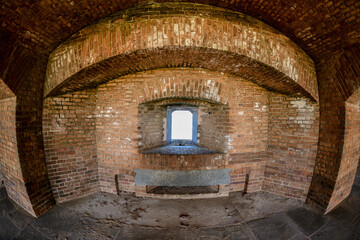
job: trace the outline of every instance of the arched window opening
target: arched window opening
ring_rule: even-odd
[[[171,141],[178,140],[192,140],[193,122],[193,115],[190,111],[186,110],[177,110],[172,112],[171,136]]]
[[[167,111],[167,138],[166,140],[167,144],[177,140],[183,140],[192,141],[193,143],[197,143],[197,111],[197,107],[185,106],[168,106]]]

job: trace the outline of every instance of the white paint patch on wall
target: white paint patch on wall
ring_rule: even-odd
[[[310,128],[314,121],[313,122],[315,111],[315,107],[310,104],[308,104],[308,101],[304,99],[300,99],[292,101],[291,100],[292,107],[295,107],[298,113],[299,114],[295,117],[291,117],[288,119],[293,120],[295,120],[293,121],[301,126],[299,127],[306,128]]]
[[[295,107],[300,108],[304,108],[306,104],[306,100],[296,100],[289,102]]]

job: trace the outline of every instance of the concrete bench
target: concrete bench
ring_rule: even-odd
[[[230,184],[230,174],[231,169],[200,170],[186,170],[182,171],[178,170],[159,170],[139,169],[135,169],[136,176],[135,177],[135,185],[152,186],[176,186],[180,187],[193,186],[198,186],[221,185],[226,185]]]

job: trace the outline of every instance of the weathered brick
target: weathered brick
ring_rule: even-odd
[[[156,2],[163,4],[149,4],[142,1],[107,1],[105,5],[100,0],[83,1],[79,4],[71,1],[43,1],[35,2],[4,0],[0,11],[0,76],[16,97],[16,111],[10,110],[4,114],[12,113],[16,127],[16,133],[7,131],[4,137],[7,147],[1,149],[1,154],[11,148],[17,148],[17,157],[15,153],[7,163],[24,176],[17,182],[13,179],[13,199],[18,199],[17,203],[33,214],[39,215],[45,211],[53,204],[51,190],[47,177],[47,171],[52,175],[61,164],[77,162],[75,158],[61,159],[46,170],[42,136],[49,134],[41,131],[41,124],[48,124],[52,121],[42,121],[41,117],[44,73],[49,54],[64,41],[84,27],[115,12],[138,6],[138,10],[125,15],[124,21],[130,22],[136,19],[140,21],[133,25],[125,25],[110,31],[105,35],[90,38],[86,43],[85,52],[80,48],[74,49],[76,55],[100,53],[107,57],[130,50],[150,48],[154,46],[183,45],[182,49],[164,49],[157,51],[148,51],[114,61],[112,67],[106,69],[106,64],[98,63],[97,70],[91,69],[85,74],[81,72],[77,74],[79,81],[90,76],[102,78],[101,72],[121,67],[120,71],[114,73],[124,75],[143,70],[169,66],[200,67],[235,74],[244,73],[243,77],[261,79],[258,83],[267,85],[268,89],[289,90],[295,93],[293,86],[286,84],[274,88],[266,78],[281,79],[279,75],[270,75],[262,69],[253,65],[245,71],[242,69],[250,64],[244,60],[242,68],[236,65],[241,59],[222,52],[233,52],[257,58],[256,52],[267,51],[262,45],[228,45],[233,39],[240,39],[238,28],[229,26],[242,16],[241,12],[261,20],[273,27],[289,38],[302,49],[315,61],[319,80],[320,130],[317,155],[313,179],[309,192],[308,201],[329,211],[346,197],[352,184],[353,169],[357,162],[357,125],[356,120],[358,103],[345,102],[359,87],[359,49],[357,45],[359,36],[360,6],[358,1],[287,1],[280,4],[276,1],[252,1],[251,5],[248,0],[230,1],[211,1],[213,6],[182,2],[176,4],[181,5],[182,10],[173,8],[174,3],[165,3],[161,0]],[[247,159],[253,159],[251,165],[267,157],[265,154],[239,153],[237,157],[225,158],[232,159],[240,164]],[[293,197],[299,197],[298,193],[291,192],[300,185],[294,182],[283,181],[284,186],[280,185],[272,187],[285,194],[288,189]],[[74,125],[68,127],[73,133],[66,144],[66,139],[58,142],[65,148],[75,144],[75,136],[85,134],[74,129]],[[156,35],[156,42],[149,35],[154,29],[144,23],[150,20],[154,21],[157,31],[161,25],[168,27]],[[74,118],[77,114],[71,105],[69,96],[64,96],[63,108]],[[80,64],[90,64],[92,59],[75,59],[75,63],[69,67],[69,72],[74,72]],[[234,181],[241,183],[245,174],[241,166],[232,173]],[[64,150],[62,155],[58,152],[47,152],[47,160],[56,161],[66,153],[74,150]],[[199,35],[204,30],[219,37],[205,42]],[[110,169],[103,171],[108,177],[101,180],[111,184],[114,172]],[[179,21],[199,14],[200,7],[203,18],[197,18],[194,24],[190,21]],[[193,47],[204,45],[208,48],[217,47],[217,51],[207,52]],[[245,38],[249,43],[255,39],[255,35],[250,31]],[[186,30],[183,35],[175,33],[175,28],[179,29],[180,24]],[[226,18],[228,22],[222,25],[211,20]],[[258,172],[252,176],[260,176],[266,165],[259,165]],[[279,124],[285,128],[286,117],[279,117]],[[0,85],[0,99],[8,95]],[[117,40],[128,38],[132,41],[125,44]],[[84,86],[82,84],[72,84],[72,90]],[[272,175],[274,183],[282,183],[276,176]],[[85,156],[86,159],[96,159],[95,154]],[[77,42],[81,35],[74,35],[72,39]],[[111,44],[103,47],[101,43],[105,40]],[[294,139],[287,137],[288,144],[293,144]],[[207,0],[199,0],[195,2],[210,4]],[[196,56],[204,56],[201,61],[191,57]],[[122,174],[131,176],[131,172],[124,170]],[[265,60],[276,63],[278,58]],[[236,189],[241,190],[243,186],[237,183]],[[140,41],[143,36],[149,36],[145,41]],[[310,89],[311,85],[305,84],[304,89]],[[299,78],[304,78],[303,68]],[[271,33],[275,38],[278,33],[275,31]],[[286,151],[286,147],[282,146],[278,149]],[[79,11],[88,13],[80,16]],[[261,182],[261,178],[252,183]],[[12,140],[16,134],[17,140]],[[279,52],[281,58],[284,54]]]
[[[235,76],[200,69],[172,68],[142,72],[122,77],[102,85],[93,90],[77,92],[60,97],[47,98],[44,108],[44,120],[45,146],[49,167],[54,166],[55,171],[49,173],[56,198],[60,201],[78,197],[89,193],[72,187],[78,180],[67,177],[69,173],[67,162],[75,152],[69,147],[87,144],[93,151],[96,145],[96,161],[98,165],[100,190],[114,193],[118,190],[137,191],[133,181],[133,168],[180,170],[231,168],[231,184],[222,191],[240,191],[244,189],[246,175],[249,176],[247,191],[252,192],[262,189],[293,198],[304,200],[310,183],[316,153],[318,109],[316,104],[305,98],[293,97],[272,93],[252,83]],[[166,106],[170,104],[186,104],[198,106],[199,115],[198,124],[198,143],[203,146],[218,150],[222,154],[206,155],[169,155],[141,154],[143,150],[166,144]],[[288,163],[283,164],[278,172],[270,171],[273,165],[282,164],[281,159],[286,159]],[[65,177],[69,184],[66,189],[61,185],[64,181],[54,183],[52,179],[60,180]],[[81,186],[89,191],[95,188],[86,180]],[[86,128],[88,136],[73,131]],[[83,150],[75,154],[77,159],[87,153]],[[83,104],[78,101],[80,97],[88,99]],[[118,176],[118,186],[116,186],[115,176]],[[66,102],[70,109],[63,109]],[[72,108],[78,114],[71,114]],[[77,168],[80,176],[84,174]],[[88,137],[88,142],[81,139]],[[74,192],[70,197],[69,190]],[[65,162],[58,161],[65,158]]]
[[[137,69],[149,69],[166,66],[186,66],[186,62],[193,62],[212,70],[223,71],[245,77],[261,85],[278,91],[296,93],[301,92],[318,100],[318,91],[313,61],[299,48],[283,35],[261,22],[248,16],[231,11],[226,11],[214,8],[213,12],[219,11],[218,15],[209,17],[204,14],[209,8],[204,5],[196,5],[196,13],[184,10],[181,5],[173,4],[173,15],[159,13],[157,5],[153,5],[146,13],[140,8],[132,11],[117,15],[84,29],[62,44],[50,55],[45,84],[45,95],[54,95],[72,90],[76,90],[108,81],[118,76],[124,75]],[[111,35],[117,29],[124,30],[126,35],[116,38],[105,37],[101,43],[102,51],[89,51],[89,44],[90,39]],[[183,54],[187,59],[182,59],[178,62],[172,57],[163,56],[163,50],[169,51],[173,57],[178,52],[191,50],[191,54]],[[177,36],[181,40],[173,44],[163,40],[168,34]],[[122,62],[125,55],[128,62],[136,63],[136,67],[132,66],[127,63],[117,64],[116,62]],[[149,30],[144,34],[135,34],[140,31],[140,25]],[[142,55],[156,54],[162,57],[144,57],[138,56],[138,52]],[[222,61],[221,66],[211,66],[210,62]],[[106,49],[111,49],[112,45],[123,46],[110,52]],[[209,54],[210,50],[221,58],[215,59]],[[86,70],[86,76],[73,74]],[[228,29],[237,29],[236,33],[224,31]],[[140,18],[135,17],[138,10],[142,13]],[[252,75],[247,72],[249,67],[252,68]],[[74,51],[80,47],[81,52]],[[267,77],[261,76],[261,71]],[[97,66],[101,61],[102,67]],[[255,66],[260,69],[254,71]],[[101,68],[101,73],[97,72]]]

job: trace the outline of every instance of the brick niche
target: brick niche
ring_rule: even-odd
[[[231,169],[231,184],[222,187],[224,192],[240,191],[244,189],[246,177],[248,180],[247,192],[252,192],[262,190],[304,201],[307,195],[315,163],[318,135],[318,105],[308,98],[299,96],[295,97],[271,92],[253,83],[236,76],[203,69],[185,68],[170,68],[141,72],[124,76],[92,89],[70,93],[56,97],[48,97],[44,103],[43,127],[46,157],[50,179],[55,198],[60,202],[80,197],[96,191],[115,193],[121,190],[146,194],[134,181],[134,169],[174,170]],[[198,141],[200,145],[221,150],[220,154],[190,155],[169,155],[141,154],[142,150],[151,147],[163,145],[165,141],[165,105],[174,104],[190,104],[199,106],[199,123]]]
[[[153,148],[166,145],[166,125],[167,119],[166,111],[168,106],[189,106],[196,107],[198,111],[198,121],[197,144],[204,147],[224,153],[228,151],[230,130],[229,109],[228,105],[223,103],[212,101],[206,98],[210,94],[218,95],[217,91],[221,90],[224,84],[199,77],[199,81],[192,83],[190,80],[185,83],[171,81],[171,74],[166,74],[163,76],[168,78],[167,82],[161,86],[159,90],[165,89],[171,93],[164,95],[160,100],[147,102],[138,105],[139,111],[139,140],[139,152]],[[178,96],[176,86],[180,86],[185,93]],[[195,97],[198,93],[191,93],[191,88],[198,89],[195,91],[202,91],[198,97]],[[210,91],[216,91],[213,93]],[[177,72],[173,70],[172,72]]]

